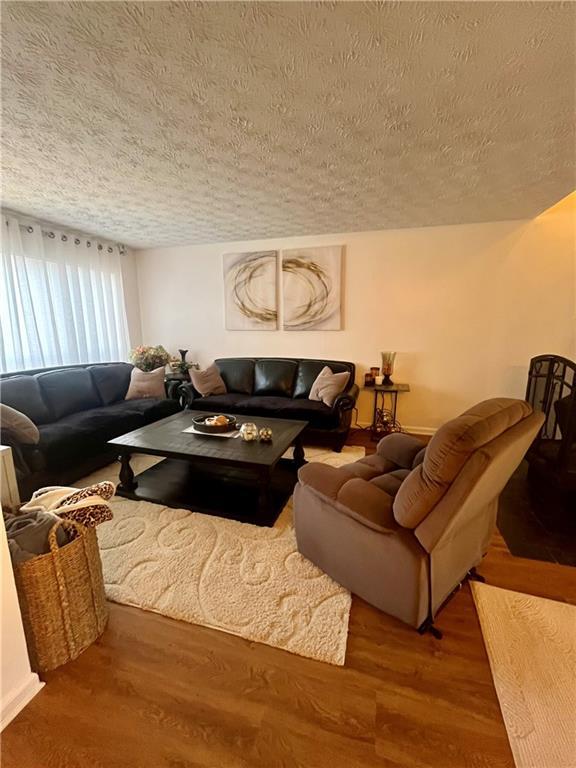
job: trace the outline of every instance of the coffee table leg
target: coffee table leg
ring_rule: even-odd
[[[134,473],[130,464],[130,454],[124,453],[119,457],[121,464],[121,466],[119,475],[120,483],[117,490],[124,491],[133,491],[137,488],[138,484],[134,479]]]
[[[270,511],[271,502],[270,495],[270,474],[267,472],[263,472],[259,477],[259,493],[258,506],[259,514],[264,517],[267,517]]]
[[[301,438],[297,437],[294,443],[293,458],[295,464],[297,468],[299,468],[307,463],[305,459],[305,454]]]

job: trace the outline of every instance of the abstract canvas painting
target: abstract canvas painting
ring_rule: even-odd
[[[225,289],[225,306],[226,328],[230,330],[276,330],[278,323],[277,294],[277,271],[278,251],[260,251],[254,252],[225,254],[223,258]]]
[[[341,330],[341,292],[342,246],[328,246],[324,247],[294,249],[282,251],[282,265],[283,329],[288,330]]]

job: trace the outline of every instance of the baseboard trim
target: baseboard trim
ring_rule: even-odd
[[[412,434],[430,436],[434,435],[437,430],[437,428],[418,426],[407,425],[403,426],[403,430]]]
[[[0,731],[2,731],[24,708],[41,689],[45,684],[39,680],[37,673],[31,672],[24,682],[18,687],[9,692],[5,701],[2,701],[0,717]]]
[[[402,425],[402,430],[412,434],[430,436],[434,434],[437,430],[437,428],[418,426],[406,425]],[[358,421],[352,428],[355,426],[363,428],[369,427],[372,422]]]

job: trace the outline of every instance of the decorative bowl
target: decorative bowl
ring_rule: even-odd
[[[227,423],[219,425],[207,424],[205,420],[216,417],[219,414],[207,414],[193,418],[193,424],[196,431],[208,434],[212,434],[225,433],[233,431],[237,428],[236,418],[234,416],[226,415]]]

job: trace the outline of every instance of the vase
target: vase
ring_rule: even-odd
[[[383,377],[382,384],[385,386],[389,386],[393,384],[391,377],[394,369],[394,364],[396,353],[394,352],[381,352],[382,362],[382,373]]]

